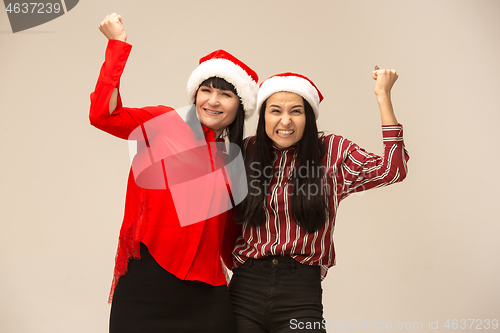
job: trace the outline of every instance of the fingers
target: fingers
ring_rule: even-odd
[[[115,13],[111,14],[106,16],[100,24],[99,29],[108,39],[117,39],[126,42],[127,36],[124,28],[122,22],[122,16]]]
[[[377,78],[377,71],[380,69],[377,65],[376,67],[375,65],[374,70],[372,73],[372,77],[375,81]]]
[[[123,24],[121,15],[115,14],[117,13],[112,13],[112,14],[105,16],[105,17],[101,22],[99,28],[102,31],[103,26],[109,25],[111,23],[118,23]]]
[[[387,70],[389,69],[381,69],[377,66],[375,66],[375,68],[373,72],[372,73],[372,77],[375,81],[380,76],[384,76],[394,80],[395,81],[398,77],[397,71],[393,69]]]
[[[375,86],[375,93],[377,96],[382,95],[390,94],[392,88],[398,77],[396,70],[392,69],[380,69],[377,65],[372,73],[372,78],[376,81]]]

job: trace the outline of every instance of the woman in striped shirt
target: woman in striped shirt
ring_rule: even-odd
[[[312,81],[300,74],[288,73],[274,75],[262,83],[258,94],[257,107],[259,118],[256,136],[245,139],[243,145],[248,181],[248,195],[239,207],[236,219],[243,223],[241,236],[237,239],[233,253],[235,266],[230,287],[233,311],[236,323],[236,332],[287,332],[294,329],[306,329],[312,332],[325,332],[326,323],[322,317],[321,281],[326,275],[328,268],[335,264],[333,237],[336,212],[340,201],[352,193],[383,186],[401,181],[405,178],[407,171],[406,163],[409,157],[404,147],[401,125],[396,121],[390,97],[391,89],[398,76],[394,70],[382,70],[376,67],[372,74],[375,81],[375,91],[381,115],[384,147],[384,156],[379,156],[367,152],[354,143],[338,135],[325,135],[317,130],[316,120],[319,114],[319,105],[323,97]]]

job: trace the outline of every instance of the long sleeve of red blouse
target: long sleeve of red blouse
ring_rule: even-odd
[[[157,116],[173,109],[164,106],[154,107],[131,108],[123,107],[121,96],[119,92],[120,79],[123,72],[132,47],[130,44],[116,40],[109,40],[107,46],[105,54],[105,61],[102,65],[97,83],[94,92],[90,95],[91,103],[89,118],[92,125],[108,133],[123,139],[127,139],[131,132],[140,125],[156,116]],[[114,111],[110,115],[109,108],[109,102],[114,88],[118,88],[118,98],[117,105]]]

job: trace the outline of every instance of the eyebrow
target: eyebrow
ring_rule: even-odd
[[[273,104],[272,104],[268,106],[270,107],[274,107],[281,108],[281,106]],[[296,105],[291,107],[293,110],[293,108],[302,107],[302,108],[305,106],[301,105]]]
[[[208,85],[201,85],[200,88],[203,87],[209,88],[211,89],[215,89],[226,92],[230,92],[236,95],[232,90],[228,90],[220,88],[216,88],[212,86],[214,85],[210,84],[210,86]]]

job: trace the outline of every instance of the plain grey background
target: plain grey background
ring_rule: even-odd
[[[405,143],[411,157],[408,177],[403,183],[349,197],[340,205],[336,228],[337,266],[331,269],[324,283],[324,315],[334,331],[349,331],[345,323],[362,321],[388,325],[421,323],[424,331],[437,320],[440,333],[450,331],[443,327],[447,319],[500,319],[500,254],[498,204],[499,126],[500,114],[500,2],[495,0],[345,1],[304,0],[200,1],[106,1],[86,0],[60,18],[24,32],[12,34],[5,11],[0,11],[0,134],[1,138],[0,209],[0,331],[20,333],[49,332],[107,332],[109,309],[107,302],[123,209],[129,162],[127,143],[91,127],[88,120],[89,95],[93,90],[104,56],[106,40],[97,28],[102,19],[113,11],[121,14],[133,49],[120,85],[123,101],[126,106],[164,105],[179,107],[187,105],[185,85],[199,58],[218,48],[226,49],[253,67],[262,80],[277,72],[294,71],[311,77],[326,98],[320,106],[319,128],[327,132],[343,135],[371,152],[382,153],[380,122],[371,76],[372,67],[396,68],[400,76],[392,92],[397,118],[404,125]],[[247,133],[252,135],[257,119],[255,115],[247,124]],[[360,332],[376,330],[365,325],[357,327]]]

